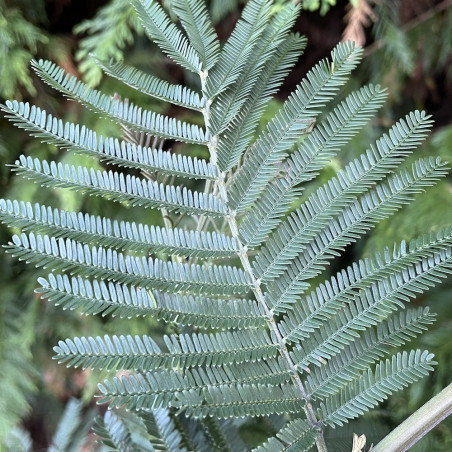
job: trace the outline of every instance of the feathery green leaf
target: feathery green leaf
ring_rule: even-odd
[[[111,282],[107,283],[95,279],[91,281],[85,278],[56,274],[49,274],[47,279],[39,278],[40,288],[35,291],[56,305],[61,305],[65,309],[80,309],[85,315],[96,314],[118,316],[122,318],[136,316],[153,316],[160,319],[186,325],[191,325],[201,328],[210,328],[214,329],[262,327],[266,325],[266,320],[263,308],[254,301],[245,299],[235,300],[214,299],[178,294],[173,294],[156,291],[149,292],[140,288]]]
[[[359,338],[360,332],[377,325],[399,308],[403,309],[406,302],[433,286],[452,272],[452,249],[440,251],[431,258],[425,259],[404,271],[391,276],[386,280],[376,283],[368,289],[362,292],[330,321],[325,323],[297,345],[292,352],[294,360],[300,368],[305,368],[310,364],[321,365],[322,360],[327,360],[336,355],[347,345]]]
[[[240,363],[273,357],[277,354],[278,345],[274,344],[271,338],[266,332],[259,330],[248,330],[237,332],[224,332],[213,334],[201,334],[164,336],[167,351],[162,351],[155,341],[148,336],[129,336],[83,337],[59,341],[58,346],[54,347],[56,354],[54,358],[68,366],[104,369],[124,369],[144,371],[160,369],[171,369],[179,367],[210,366],[216,366],[233,363]]]
[[[38,107],[25,103],[15,101],[11,102],[7,101],[7,106],[0,105],[1,109],[6,112],[6,117],[13,121],[15,125],[31,132],[31,135],[41,138],[45,142],[54,144],[63,149],[96,157],[101,161],[105,161],[119,166],[137,169],[153,173],[158,172],[164,175],[201,179],[215,179],[218,175],[217,168],[204,160],[157,149],[150,148],[109,137],[97,136],[96,132],[78,124],[68,123],[54,117]]]
[[[207,416],[214,416],[220,418],[251,416],[263,416],[271,414],[297,413],[303,409],[305,402],[298,394],[293,385],[285,384],[279,386],[249,385],[225,386],[206,389],[200,392],[192,391],[180,397],[180,403],[181,409],[189,416],[197,418],[203,418]]]
[[[284,274],[268,285],[268,294],[267,298],[275,312],[283,312],[291,308],[291,306],[309,286],[308,280],[318,275],[335,255],[349,244],[355,241],[382,219],[387,217],[412,200],[414,195],[433,185],[437,180],[445,175],[444,163],[439,159],[430,158],[417,160],[412,166],[412,175],[407,171],[403,171],[390,177],[387,183],[380,184],[344,209],[337,219],[331,220],[329,224],[317,237],[310,241],[305,250],[293,261]]]
[[[257,124],[270,100],[280,87],[283,81],[302,53],[306,45],[306,39],[296,34],[289,34],[288,38],[281,43],[258,75],[258,78],[247,102],[243,104],[236,116],[232,119],[228,128],[223,134],[219,136],[217,150],[219,167],[224,171],[228,171],[238,163],[242,154],[252,139]]]
[[[35,181],[43,186],[55,188],[60,187],[84,192],[92,196],[99,196],[117,202],[126,203],[131,206],[141,206],[145,208],[163,208],[176,212],[221,217],[226,213],[226,206],[220,199],[213,195],[189,190],[185,187],[166,185],[154,181],[143,179],[120,172],[93,170],[95,169],[79,166],[65,165],[61,163],[42,161],[21,155],[13,167],[14,171],[26,178]]]
[[[142,108],[126,101],[104,94],[97,90],[90,88],[75,77],[68,74],[52,62],[41,60],[37,61],[33,60],[31,65],[43,81],[72,99],[76,100],[91,110],[106,118],[117,121],[133,130],[188,143],[205,144],[208,138],[202,129],[195,125],[186,123]]]
[[[346,303],[352,301],[358,292],[369,288],[374,284],[402,271],[406,271],[416,263],[432,257],[435,252],[446,251],[452,247],[452,229],[446,229],[439,232],[421,236],[411,241],[408,246],[403,242],[399,245],[394,245],[392,256],[388,247],[382,254],[378,253],[371,259],[360,260],[319,286],[316,290],[311,292],[299,303],[295,304],[291,310],[287,312],[279,324],[279,329],[287,342],[296,342],[303,339],[342,309]]]
[[[328,398],[321,405],[322,416],[321,421],[325,424],[333,427],[342,425],[350,420],[355,418],[377,405],[395,391],[400,390],[412,383],[417,381],[432,371],[435,364],[433,357],[428,351],[412,350],[409,354],[405,352],[393,356],[391,360],[381,361],[376,367],[375,372],[368,371],[358,379],[350,383],[339,395]]]
[[[240,225],[240,232],[241,236],[248,247],[255,247],[261,244],[281,221],[281,217],[289,208],[291,204],[300,194],[303,188],[296,185],[314,178],[318,172],[351,138],[358,133],[381,105],[386,96],[386,92],[378,86],[368,85],[351,94],[328,115],[306,138],[300,146],[283,165],[280,171],[280,175],[268,184],[261,198],[257,200],[252,210],[247,212]]]
[[[98,386],[102,394],[102,403],[109,403],[118,400],[132,404],[136,410],[144,406],[152,409],[178,407],[180,396],[188,396],[193,391],[206,391],[233,385],[266,384],[277,385],[286,383],[290,378],[289,372],[283,368],[283,364],[271,358],[268,364],[261,362],[234,364],[219,367],[184,369],[183,373],[175,370],[158,370],[144,374],[128,374],[127,376],[115,377],[111,380],[106,380]]]
[[[96,59],[98,66],[107,74],[117,79],[141,93],[169,103],[197,111],[201,111],[203,107],[203,103],[200,94],[182,85],[175,85],[120,62],[104,62]]]
[[[290,28],[292,27],[299,13],[300,7],[289,5],[276,15],[266,27],[261,39],[259,40],[242,73],[236,82],[226,90],[218,95],[211,106],[210,111],[211,116],[210,121],[210,131],[211,135],[217,135],[224,132],[232,120],[238,113],[243,105],[247,103],[252,95],[252,93],[258,84],[262,69],[270,58],[275,54],[279,46],[283,44],[288,37]]]
[[[208,70],[212,68],[218,60],[220,49],[219,41],[207,12],[204,1],[192,0],[172,0],[172,8],[178,16],[188,36],[190,43],[197,53],[202,63],[202,68]]]
[[[232,208],[240,212],[245,210],[251,206],[261,194],[266,184],[278,171],[277,163],[283,158],[286,152],[290,150],[303,135],[308,133],[316,117],[321,112],[320,107],[324,106],[337,92],[340,86],[345,83],[349,74],[356,66],[362,54],[362,50],[349,43],[340,43],[331,53],[331,62],[324,60],[319,63],[309,72],[304,80],[285,102],[283,107],[252,146],[247,155],[242,166],[238,169],[233,178],[229,194],[229,202]]]
[[[395,347],[399,347],[426,330],[428,325],[433,323],[435,316],[429,313],[429,308],[411,309],[397,313],[372,329],[364,331],[361,337],[348,345],[337,355],[330,359],[326,365],[316,366],[307,374],[305,385],[308,393],[313,399],[323,398],[338,392],[349,382],[358,377],[381,357],[390,353]]]
[[[247,63],[250,56],[255,48],[256,44],[263,34],[271,13],[271,2],[264,0],[250,0],[246,5],[232,33],[220,53],[218,62],[208,73],[204,73],[205,96],[210,100],[223,91],[238,79]]]
[[[199,93],[189,88],[182,85],[175,85],[121,62],[107,62],[96,59],[98,65],[108,75],[117,79],[123,83],[133,88],[138,92],[169,103],[197,111],[201,111],[203,107],[203,102]]]
[[[203,67],[198,54],[174,23],[172,23],[166,13],[157,1],[153,0],[132,0],[132,3],[136,10],[139,18],[141,21],[144,29],[149,38],[157,44],[161,49],[165,53],[177,63],[192,72],[199,73]]]
[[[208,258],[221,258],[235,256],[238,250],[233,238],[220,233],[189,230],[177,228],[162,228],[157,226],[125,221],[119,221],[78,212],[70,212],[38,204],[33,206],[29,203],[0,199],[0,221],[20,228],[24,231],[32,231],[50,234],[56,238],[64,237],[88,243],[93,242],[100,246],[136,252],[146,252],[155,253],[162,251],[173,255]]]
[[[79,275],[118,282],[148,289],[153,288],[174,292],[185,291],[198,294],[207,293],[215,295],[229,295],[240,294],[245,295],[249,290],[249,283],[246,275],[240,268],[221,266],[204,266],[193,264],[165,261],[144,257],[125,255],[114,250],[91,246],[69,239],[57,239],[53,237],[22,233],[13,237],[6,249],[20,260],[34,262],[36,266],[60,271],[77,270]]]
[[[276,437],[271,437],[267,442],[256,448],[251,452],[308,452],[314,444],[317,434],[303,419],[295,419],[287,424],[286,426],[277,433]]]
[[[431,122],[424,112],[417,111],[407,116],[405,121],[400,121],[385,135],[359,159],[355,159],[342,170],[333,178],[309,196],[308,200],[287,219],[272,236],[257,257],[254,266],[255,274],[265,281],[271,281],[283,272],[298,254],[306,248],[306,244],[320,232],[327,225],[331,218],[338,214],[360,194],[383,178],[400,164],[404,156],[417,146],[425,136]]]

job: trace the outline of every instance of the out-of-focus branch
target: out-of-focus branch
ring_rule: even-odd
[[[430,19],[440,12],[446,10],[452,6],[452,0],[445,0],[440,3],[426,11],[407,23],[400,27],[401,31],[407,32]],[[368,56],[384,46],[384,44],[380,39],[364,49],[364,57]]]
[[[438,424],[446,418],[452,413],[452,384],[449,384],[446,388],[430,400],[390,433],[372,449],[372,452],[402,452],[407,450]]]

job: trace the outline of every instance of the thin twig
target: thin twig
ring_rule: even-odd
[[[438,13],[446,10],[452,6],[452,0],[445,0],[442,2],[418,16],[414,19],[401,26],[400,29],[403,33],[407,32],[421,24],[427,21],[433,17]],[[373,43],[364,49],[363,56],[366,57],[385,46],[382,40],[378,40]]]
[[[245,273],[247,273],[250,279],[250,287],[253,292],[257,302],[262,306],[267,318],[267,323],[269,328],[278,341],[280,354],[287,363],[291,371],[293,384],[298,390],[302,399],[305,401],[304,411],[308,422],[311,427],[317,431],[316,440],[316,444],[319,452],[327,452],[327,448],[325,442],[320,422],[318,421],[309,397],[300,378],[299,372],[292,359],[277,325],[277,322],[273,312],[268,305],[261,287],[261,281],[255,276],[250,262],[247,248],[241,241],[239,234],[236,212],[228,208],[228,212],[225,217],[229,226],[232,236],[236,241],[239,249],[238,254]],[[209,134],[210,137],[208,145],[210,156],[210,163],[216,166],[218,161],[216,148],[219,137]],[[227,190],[225,182],[225,174],[221,173],[214,184],[218,187],[220,197],[227,206],[228,201]],[[203,112],[206,130],[208,133],[210,124],[210,109],[211,99],[206,102]],[[207,76],[207,71],[204,71],[201,75],[202,92],[205,93],[205,87]]]

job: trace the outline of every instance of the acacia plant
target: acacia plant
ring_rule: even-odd
[[[49,162],[22,155],[12,167],[21,176],[53,189],[62,187],[131,206],[128,222],[13,200],[0,200],[1,220],[22,230],[7,246],[7,251],[51,272],[40,278],[38,292],[52,303],[84,313],[124,317],[152,316],[170,327],[166,335],[83,337],[63,340],[54,348],[57,360],[69,366],[111,370],[112,376],[99,385],[101,403],[108,403],[110,409],[96,428],[105,443],[122,450],[247,450],[240,434],[240,420],[266,416],[279,431],[261,445],[254,444],[255,451],[306,451],[315,444],[320,452],[327,450],[323,433],[326,427],[339,427],[369,410],[392,394],[433,370],[433,355],[424,350],[397,351],[435,319],[427,308],[407,309],[407,302],[442,279],[452,268],[452,229],[425,235],[409,243],[398,243],[369,259],[361,260],[320,283],[328,264],[347,246],[446,174],[445,164],[438,158],[418,158],[409,169],[399,167],[424,139],[433,121],[423,112],[412,112],[301,203],[304,186],[361,130],[386,99],[381,86],[364,86],[327,110],[360,60],[362,51],[351,43],[341,43],[309,72],[262,131],[255,132],[265,109],[305,47],[304,38],[290,32],[300,8],[292,3],[276,11],[269,0],[249,0],[228,41],[221,47],[202,0],[173,0],[172,7],[181,27],[172,22],[157,1],[149,0],[132,1],[146,33],[174,63],[199,76],[199,89],[172,84],[121,63],[98,61],[103,70],[141,93],[202,114],[204,125],[199,126],[144,109],[125,100],[90,88],[49,61],[32,61],[33,68],[48,85],[122,127],[123,137],[102,137],[88,127],[65,122],[32,105],[11,100],[2,107],[9,119],[32,134],[67,151],[90,155],[112,168],[104,171]],[[165,226],[141,224],[137,207],[161,210]],[[206,146],[209,160],[189,156],[190,151]],[[173,141],[187,144],[183,154],[176,154],[168,147]],[[135,414],[117,408],[124,406]]]

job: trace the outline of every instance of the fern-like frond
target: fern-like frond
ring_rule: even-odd
[[[378,253],[371,259],[360,260],[316,288],[316,290],[311,292],[298,303],[294,304],[292,309],[282,318],[278,326],[281,333],[289,343],[298,341],[303,339],[333,316],[355,297],[358,291],[367,289],[373,284],[401,271],[406,271],[414,264],[430,257],[435,253],[452,247],[452,229],[445,230],[420,236],[410,242],[407,250],[407,244],[403,241],[398,245],[394,245],[392,256],[388,247],[382,254]]]
[[[184,369],[184,375],[188,380],[189,385],[186,389],[206,388],[210,386],[221,386],[227,384],[254,384],[277,385],[289,382],[291,377],[291,373],[285,361],[280,358],[268,358],[264,361],[259,361],[221,366],[201,368]]]
[[[418,308],[400,312],[389,318],[372,329],[363,332],[360,338],[346,346],[340,353],[329,360],[326,365],[316,366],[307,374],[305,385],[308,394],[314,399],[322,398],[336,393],[344,387],[347,383],[360,376],[361,372],[366,370],[380,358],[390,353],[395,347],[399,347],[426,330],[428,325],[433,323],[435,315],[430,314],[428,308]]]
[[[407,171],[403,171],[390,177],[387,183],[380,184],[374,189],[365,194],[360,201],[356,200],[341,212],[338,218],[330,221],[329,225],[315,238],[307,245],[305,250],[297,257],[280,277],[268,285],[268,298],[274,312],[282,312],[291,309],[291,305],[299,299],[301,293],[309,287],[307,280],[317,276],[325,267],[329,261],[349,244],[355,241],[382,219],[387,217],[412,200],[414,195],[433,184],[446,174],[443,162],[439,159],[430,158],[417,160],[412,166],[412,175]]]
[[[90,247],[85,244],[69,239],[57,239],[53,237],[22,233],[20,236],[16,235],[5,249],[20,260],[34,262],[37,267],[48,268],[61,271],[77,270],[78,275],[118,282],[148,289],[153,288],[178,292],[183,290],[194,293],[204,293],[216,295],[223,295],[246,294],[249,290],[249,285],[246,274],[239,268],[222,266],[203,266],[194,264],[180,263],[149,258],[126,255],[113,250],[100,247]]]
[[[199,73],[202,69],[202,63],[198,54],[175,24],[171,22],[166,13],[158,2],[154,0],[131,0],[145,31],[149,38],[157,44],[161,49],[166,54],[177,63],[192,72]]]
[[[240,228],[240,234],[247,246],[252,248],[261,244],[279,223],[291,204],[300,194],[302,187],[296,187],[302,182],[306,182],[314,178],[318,172],[353,136],[357,134],[382,104],[387,94],[378,86],[368,85],[351,94],[328,115],[306,138],[301,145],[284,164],[280,172],[283,177],[278,177],[267,186],[265,192],[243,219]]]
[[[321,365],[322,360],[327,360],[339,353],[344,347],[358,338],[361,332],[379,324],[394,311],[405,306],[405,302],[435,285],[452,272],[452,249],[440,251],[432,257],[423,260],[404,271],[393,275],[387,279],[377,283],[361,293],[331,320],[325,323],[297,345],[293,352],[294,359],[302,369],[310,364]]]
[[[324,60],[319,63],[309,72],[304,80],[291,95],[279,112],[252,146],[247,155],[243,164],[235,174],[229,192],[229,202],[232,208],[240,212],[245,210],[258,198],[266,184],[279,171],[276,163],[280,161],[285,154],[311,127],[315,118],[320,112],[319,108],[333,98],[350,73],[356,66],[363,51],[350,43],[340,43],[331,53],[331,62]]]
[[[152,316],[170,322],[175,322],[185,325],[192,325],[199,328],[215,328],[220,329],[262,327],[266,325],[265,313],[262,307],[252,300],[241,299],[233,300],[212,299],[187,295],[163,293],[158,291],[149,292],[143,289],[116,283],[94,280],[57,274],[49,274],[47,279],[39,278],[40,288],[35,291],[56,305],[61,306],[65,309],[80,309],[84,315],[96,314],[109,315],[129,318],[136,316]]]
[[[87,368],[109,369],[125,369],[143,371],[162,369],[171,369],[179,367],[212,366],[261,360],[275,356],[279,347],[264,330],[245,330],[238,332],[224,332],[213,334],[198,334],[173,336],[164,336],[167,351],[162,351],[155,341],[148,336],[129,336],[83,337],[59,341],[58,346],[54,347],[56,354],[54,358],[68,366]]]
[[[268,60],[262,70],[246,103],[242,105],[240,110],[232,120],[228,128],[219,138],[217,151],[218,155],[218,164],[221,170],[228,171],[238,163],[241,156],[252,139],[256,126],[273,94],[277,92],[283,81],[302,53],[306,45],[306,39],[296,34],[291,34],[277,47],[276,51]]]
[[[117,407],[124,405],[130,410],[149,410],[163,403],[177,408],[188,416],[198,418],[203,418],[210,416],[222,419],[231,417],[262,416],[277,413],[292,413],[302,410],[305,402],[297,396],[293,386],[285,384],[277,386],[263,385],[230,385],[212,386],[203,389],[182,391],[177,394],[177,398],[171,401],[166,393],[162,392],[160,400],[142,394],[151,388],[142,376],[141,378],[130,378],[116,379],[114,383],[107,386],[101,385],[100,388],[105,398],[101,401]]]
[[[172,452],[187,452],[186,447],[182,446],[183,438],[168,410],[162,409],[158,409],[142,413],[140,416],[150,436],[150,441],[153,447],[153,451]]]
[[[171,320],[183,324],[196,326],[201,328],[224,329],[228,329],[233,328],[240,329],[265,326],[266,322],[265,312],[262,307],[254,300],[241,299],[239,300],[232,299],[228,300],[203,298],[177,294],[173,294],[153,291],[153,295],[155,303],[159,310],[158,317],[168,321]]]
[[[220,49],[219,41],[210,19],[204,2],[196,0],[172,0],[172,8],[180,19],[181,23],[185,30],[189,39],[191,46],[194,48],[202,63],[202,68],[208,70],[212,68],[218,60]]]
[[[239,365],[232,365],[203,368],[184,369],[183,373],[172,370],[158,370],[144,374],[128,374],[127,376],[115,377],[111,380],[104,380],[103,384],[98,385],[102,396],[102,403],[109,403],[119,399],[123,402],[129,399],[133,407],[139,409],[143,406],[153,409],[179,407],[178,398],[194,391],[207,391],[225,386],[258,384],[273,385],[285,384],[290,378],[290,374],[283,364],[271,358],[267,364],[263,362],[243,363]]]
[[[185,86],[172,84],[121,62],[106,62],[96,59],[98,65],[106,74],[117,79],[141,93],[166,102],[186,108],[198,111],[201,111],[203,107],[203,101],[199,93]]]
[[[177,213],[183,213],[222,217],[226,211],[226,207],[222,200],[211,194],[193,191],[183,187],[162,184],[158,182],[140,178],[119,172],[94,170],[94,169],[80,166],[64,165],[60,162],[33,159],[29,156],[21,155],[13,167],[13,171],[44,186],[54,188],[60,187],[79,191],[92,196],[101,196],[105,199],[109,199],[116,202],[126,203],[131,206],[141,206],[145,208],[164,208]]]
[[[28,131],[34,136],[41,138],[45,142],[54,144],[63,149],[89,155],[119,166],[143,170],[151,173],[158,172],[164,175],[201,179],[215,179],[218,175],[218,169],[204,160],[157,149],[153,149],[109,137],[97,136],[96,132],[85,127],[63,121],[54,117],[38,107],[24,103],[15,101],[11,102],[7,101],[6,106],[0,105],[1,109],[6,112],[6,117],[13,121],[15,125]]]
[[[203,418],[207,416],[212,416],[223,419],[231,417],[258,416],[264,416],[272,414],[297,413],[303,410],[305,402],[299,395],[294,386],[290,384],[280,385],[281,386],[255,385],[248,385],[226,386],[206,389],[200,392],[192,391],[188,393],[184,393],[179,399],[181,409],[189,416],[197,418]]]
[[[76,429],[80,427],[81,417],[81,413],[84,403],[76,399],[70,399],[58,424],[57,430],[52,439],[52,443],[47,452],[57,452],[70,449],[73,436],[76,432]]]
[[[247,64],[250,56],[255,48],[256,44],[263,34],[267,23],[269,21],[271,13],[271,3],[265,0],[250,0],[246,5],[232,33],[220,53],[218,62],[208,73],[208,78],[204,81],[205,87],[205,95],[209,100],[213,98],[235,82],[239,77]],[[206,73],[201,77],[207,77]]]
[[[77,68],[83,75],[84,80],[91,86],[96,86],[102,81],[102,70],[97,66],[95,58],[99,58],[103,60],[123,60],[127,48],[132,45],[136,38],[135,33],[142,36],[143,30],[133,7],[129,1],[114,0],[97,9],[96,14],[88,19],[86,18],[75,26],[73,30],[74,35],[78,35],[77,46],[74,57],[77,63]]]
[[[204,432],[209,441],[210,445],[216,450],[227,452],[231,452],[235,451],[240,452],[246,452],[246,445],[240,440],[238,428],[233,424],[233,420],[228,419],[220,421],[210,416],[205,418],[200,421]],[[229,427],[227,435],[224,428],[221,427],[225,426]]]
[[[237,81],[226,90],[218,95],[215,99],[210,109],[210,131],[211,135],[218,135],[224,132],[233,118],[237,115],[243,105],[248,102],[259,80],[263,68],[267,62],[275,53],[279,45],[283,44],[288,37],[290,28],[292,27],[300,11],[300,6],[288,5],[274,17],[266,27],[263,34],[257,43],[246,65]]]
[[[432,360],[434,356],[427,351],[413,350],[409,353],[405,352],[393,356],[391,360],[381,361],[376,367],[375,371],[368,371],[358,379],[350,383],[339,395],[328,398],[321,405],[321,422],[332,427],[339,426],[355,418],[376,406],[394,392],[400,390],[423,377],[433,370],[433,366],[437,363]]]
[[[256,258],[254,265],[255,274],[265,281],[271,281],[281,274],[295,257],[305,248],[305,244],[314,238],[328,223],[330,219],[339,213],[353,200],[355,196],[362,193],[400,165],[403,157],[418,145],[426,135],[431,122],[424,112],[416,112],[412,113],[398,123],[363,155],[349,164],[327,183],[309,196],[308,200],[287,219],[275,232]]]
[[[144,317],[153,334],[88,336],[63,339],[54,347],[54,359],[69,366],[108,371],[110,376],[99,386],[101,403],[124,408],[100,417],[97,430],[105,446],[123,450],[175,452],[245,451],[248,447],[239,436],[247,417],[269,417],[261,428],[277,433],[253,452],[308,451],[315,444],[325,451],[324,429],[349,421],[432,370],[433,355],[426,351],[396,352],[434,321],[427,308],[405,310],[405,305],[452,273],[452,227],[357,262],[322,284],[316,279],[329,263],[381,220],[387,218],[447,174],[441,158],[418,159],[408,169],[400,168],[409,154],[423,141],[433,121],[423,111],[410,113],[325,184],[302,200],[303,184],[312,180],[363,128],[387,96],[379,85],[370,85],[350,94],[324,112],[360,61],[363,50],[343,41],[310,71],[270,120],[256,132],[271,99],[305,47],[305,39],[289,32],[302,6],[296,1],[247,0],[227,42],[222,48],[208,14],[230,0],[131,0],[128,8],[116,0],[114,9],[125,15],[121,21],[148,35],[169,59],[165,64],[199,77],[200,89],[173,84],[104,55],[97,68],[137,91],[159,101],[195,111],[204,124],[191,123],[142,108],[115,94],[111,96],[95,90],[49,61],[32,61],[32,67],[46,84],[122,129],[123,138],[105,137],[86,127],[58,119],[39,107],[11,100],[0,107],[14,124],[58,148],[92,157],[106,164],[106,169],[49,162],[21,155],[12,170],[46,188],[65,188],[129,207],[160,209],[165,227],[151,226],[128,218],[124,221],[36,204],[0,199],[0,220],[20,230],[4,248],[19,259],[47,271],[36,292],[54,305],[81,313],[126,318]],[[70,406],[53,449],[81,449],[70,439],[81,410]],[[208,150],[210,161],[187,156],[185,150],[162,151],[165,139]],[[229,258],[234,265],[216,265]],[[194,222],[196,230],[184,228]],[[191,179],[179,186],[180,178]]]
[[[111,120],[117,121],[133,130],[188,143],[205,144],[208,138],[200,127],[144,109],[133,104],[102,93],[87,86],[75,77],[68,74],[61,68],[49,61],[33,60],[32,66],[42,80],[60,92],[73,99],[100,115]]]
[[[157,451],[168,452],[187,452],[186,448],[181,446],[182,438],[167,410],[161,409],[143,413],[139,416],[132,416],[122,411],[116,410],[108,410],[103,417],[98,416],[96,420],[96,425],[93,430],[99,438],[99,441],[106,446],[115,450],[153,452]]]
[[[93,430],[99,438],[99,440],[102,444],[115,450],[119,450],[122,447],[133,445],[130,433],[123,421],[111,410],[106,410],[104,417],[98,416],[96,419],[96,424]]]
[[[295,419],[289,423],[276,434],[276,437],[271,437],[267,442],[252,450],[252,452],[308,452],[314,444],[317,433],[302,419]]]
[[[221,233],[187,230],[176,228],[164,228],[157,226],[125,221],[119,221],[78,212],[70,212],[42,205],[37,203],[33,206],[28,202],[0,199],[0,221],[20,228],[24,231],[31,231],[49,234],[56,238],[64,237],[88,243],[93,241],[99,246],[138,252],[145,252],[156,253],[160,251],[179,256],[210,258],[218,258],[231,257],[237,254],[237,247],[234,243],[234,239]]]
[[[195,368],[185,371],[185,375],[191,378],[198,386],[201,384],[205,386],[217,386],[234,383],[239,384],[254,384],[277,385],[288,382],[291,378],[291,372],[286,363],[281,357],[277,358],[268,358],[264,361],[259,361],[237,364],[232,364],[207,368]]]

